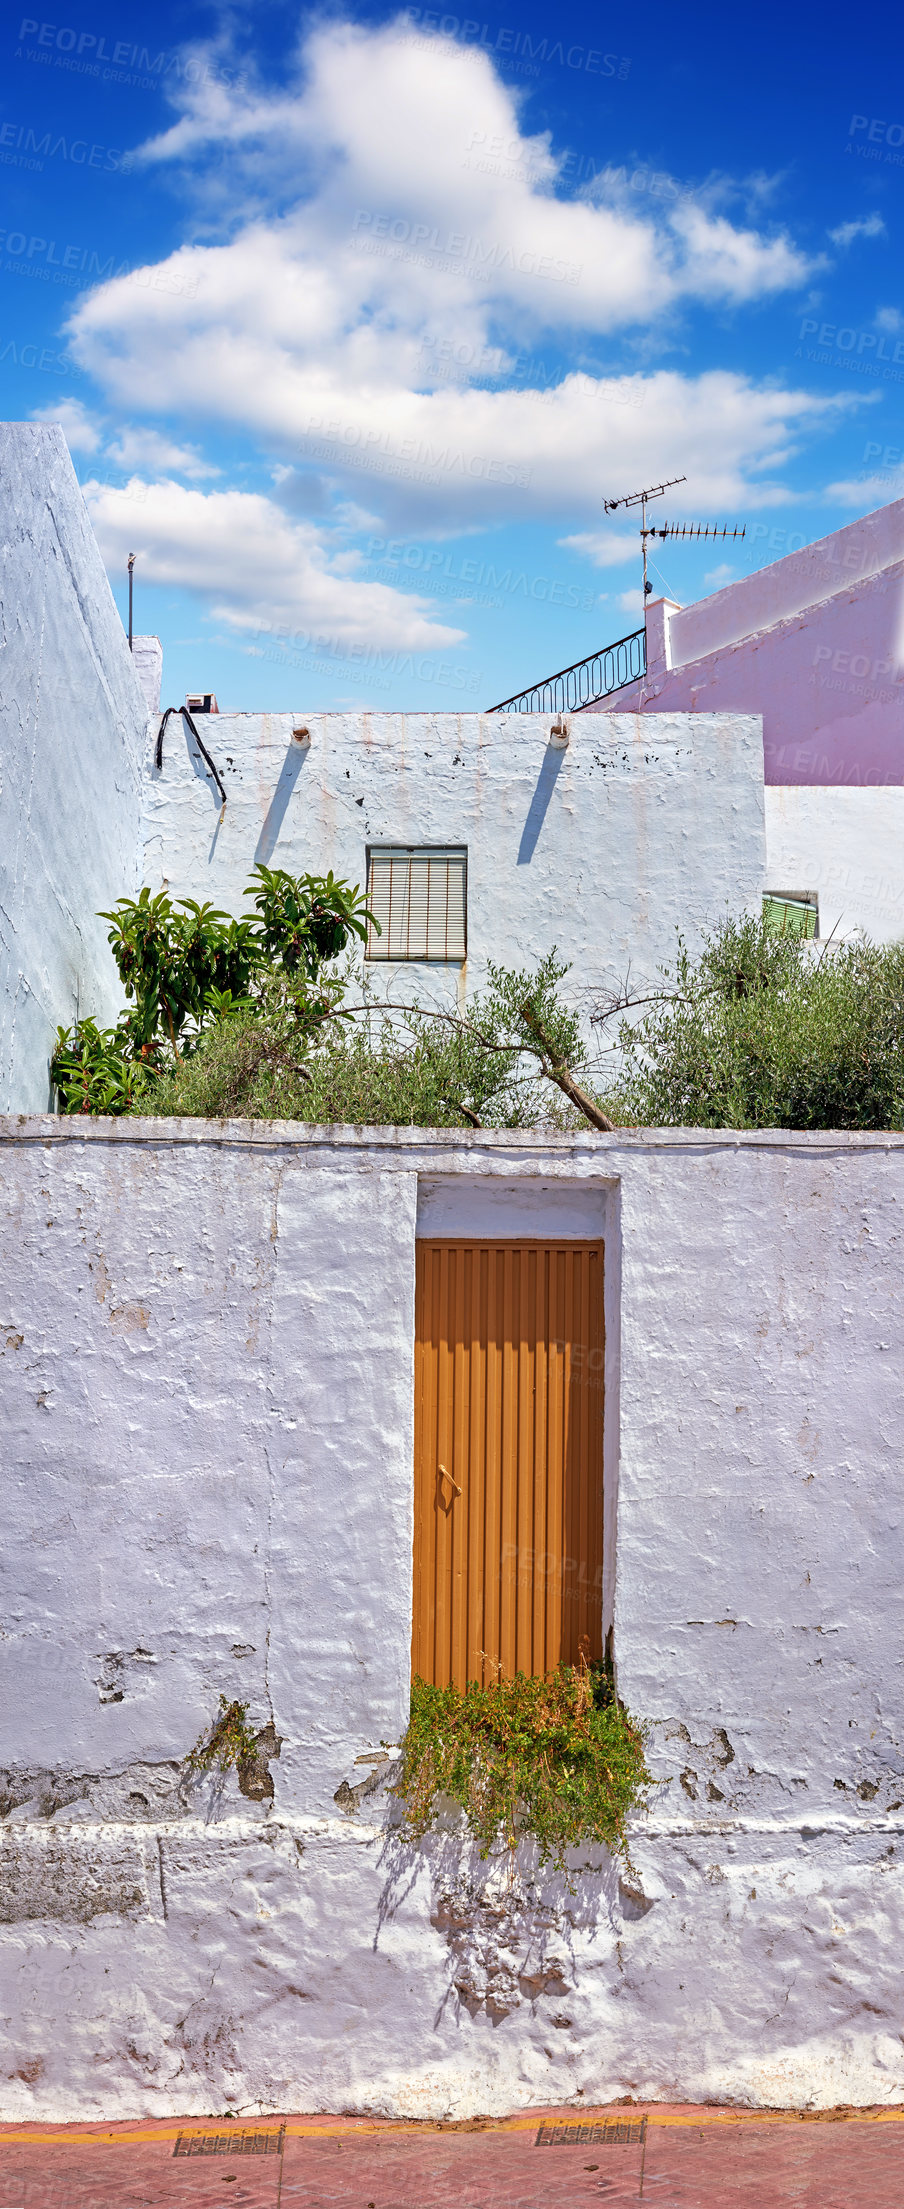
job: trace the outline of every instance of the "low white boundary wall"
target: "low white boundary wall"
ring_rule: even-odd
[[[902,1700],[902,1138],[669,1133],[580,1138],[49,1119],[2,1122],[2,1697],[5,1771],[0,1840],[4,2114],[41,2118],[296,2107],[462,2115],[582,2098],[728,2096],[753,2105],[899,2101],[904,2091],[899,1972],[904,1930]],[[399,1843],[376,1754],[405,1724],[411,1623],[413,1248],[419,1220],[493,1232],[606,1232],[608,1304],[607,1607],[623,1697],[653,1723],[658,1799],[633,1838],[633,1876],[586,1851],[569,1889],[522,1846],[512,1884],[450,1825],[419,1850]],[[283,1736],[271,1805],[180,1783],[180,1764],[225,1693]]]

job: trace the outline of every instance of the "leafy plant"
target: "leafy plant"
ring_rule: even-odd
[[[540,1861],[564,1870],[568,1848],[596,1841],[628,1860],[627,1823],[630,1812],[644,1807],[651,1780],[645,1757],[646,1729],[624,1710],[603,1667],[563,1667],[534,1679],[521,1672],[484,1688],[471,1680],[464,1689],[432,1686],[416,1676],[412,1683],[410,1718],[402,1746],[402,1769],[393,1791],[405,1803],[404,1825],[412,1838],[421,1838],[435,1820],[440,1796],[450,1797],[463,1810],[485,1858],[500,1843],[513,1852],[522,1833],[531,1832],[538,1840]]]
[[[407,1007],[335,1004],[343,1023],[326,1015],[304,1036],[304,1050],[293,1011],[277,996],[236,1010],[234,1019],[208,1028],[195,1051],[155,1083],[153,1110],[158,1115],[300,1119],[313,1123],[515,1127],[545,1125],[556,1130],[577,1124],[577,1110],[561,1096],[562,1082],[550,1079],[543,1052],[526,1026],[521,1007],[535,1004],[559,1052],[579,1050],[578,1019],[556,1002],[557,984],[567,971],[551,953],[533,976],[492,969],[489,989],[473,999],[464,1016]]]
[[[558,985],[571,969],[558,960],[555,946],[533,974],[508,972],[489,962],[490,998],[500,1024],[507,1026],[518,1051],[534,1054],[543,1078],[556,1084],[583,1117],[605,1132],[614,1132],[614,1123],[576,1079],[573,1069],[584,1057],[578,1012],[563,1005],[558,995]]]
[[[354,966],[327,976],[323,969],[375,923],[360,889],[332,875],[300,877],[259,865],[248,888],[255,912],[238,920],[210,904],[142,891],[103,915],[129,1004],[115,1029],[100,1031],[90,1022],[59,1030],[51,1070],[63,1112],[153,1111],[157,1115],[281,1117],[310,1121],[443,1126],[570,1126],[577,1115],[606,1130],[613,1124],[574,1076],[581,1057],[580,1020],[561,1000],[559,986],[569,970],[552,949],[534,971],[512,972],[490,964],[488,988],[461,1013],[374,1001],[364,981],[365,1001],[352,1008],[345,1001]],[[549,1097],[551,1085],[567,1100],[567,1109]]]
[[[665,972],[651,1008],[635,1026],[623,1020],[620,1028],[621,1066],[618,1103],[623,1117],[644,1125],[866,1129],[900,1129],[904,1124],[904,946],[853,941],[817,954],[799,935],[776,933],[766,918],[726,922],[706,940],[702,953],[693,961],[681,941],[674,970]]]
[[[154,1042],[165,1030],[174,1049],[187,1021],[201,1027],[212,991],[229,991],[230,995],[246,995],[256,961],[253,924],[236,921],[209,904],[201,905],[190,899],[174,903],[163,891],[153,898],[145,887],[137,900],[121,899],[114,910],[100,915],[112,922],[109,939],[127,998],[135,1001],[135,1012],[122,1023],[129,1041],[136,1049]]]
[[[64,1114],[99,1113],[120,1114],[138,1109],[146,1086],[147,1065],[141,1053],[134,1059],[126,1056],[121,1029],[99,1029],[91,1019],[78,1021],[70,1031],[57,1027],[57,1041],[52,1060],[52,1073]]]
[[[64,1111],[122,1112],[136,1107],[151,1078],[196,1050],[207,1028],[245,1013],[268,1015],[274,1010],[276,985],[282,985],[282,1002],[299,1032],[308,1035],[337,1010],[342,987],[320,979],[323,964],[337,957],[352,935],[364,936],[370,916],[359,889],[329,875],[294,878],[283,870],[260,867],[248,889],[257,911],[241,919],[191,899],[176,901],[143,887],[137,900],[124,898],[102,916],[111,923],[109,939],[129,1004],[115,1029],[100,1032],[92,1022],[78,1022],[72,1030],[60,1030],[50,1069]]]
[[[261,865],[254,870],[260,886],[249,885],[260,917],[258,929],[262,958],[281,965],[289,976],[302,971],[314,979],[322,962],[337,957],[345,949],[350,933],[365,941],[369,919],[380,934],[380,925],[370,913],[360,888],[335,879],[331,871],[323,879],[309,875],[295,879],[281,869],[271,870]]]
[[[207,1773],[215,1768],[224,1773],[233,1768],[239,1769],[255,1760],[257,1755],[257,1734],[248,1722],[249,1705],[228,1699],[221,1694],[219,1698],[219,1716],[199,1739],[185,1761],[188,1773]]]

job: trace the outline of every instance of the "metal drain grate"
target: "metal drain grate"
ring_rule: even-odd
[[[644,2141],[647,2119],[636,2121],[606,2121],[594,2124],[571,2123],[541,2124],[536,2135],[535,2146],[575,2145],[579,2146],[621,2143],[639,2144]]]
[[[277,2155],[282,2152],[285,2134],[285,2126],[277,2130],[238,2130],[225,2133],[203,2133],[182,2131],[178,2134],[173,2151],[174,2156],[255,2155]]]

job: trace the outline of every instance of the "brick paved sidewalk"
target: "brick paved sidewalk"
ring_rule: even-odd
[[[554,2111],[465,2126],[402,2125],[331,2117],[174,2122],[0,2128],[0,2209],[227,2209],[394,2209],[583,2209],[602,2203],[616,2209],[641,2202],[653,2209],[893,2209],[904,2209],[904,2111],[840,2112],[813,2119],[683,2106]]]

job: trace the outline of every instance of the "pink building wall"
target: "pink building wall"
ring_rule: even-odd
[[[904,786],[904,498],[683,609],[662,598],[647,605],[647,677],[606,698],[606,711],[728,710],[763,714],[765,784],[834,787]]]

